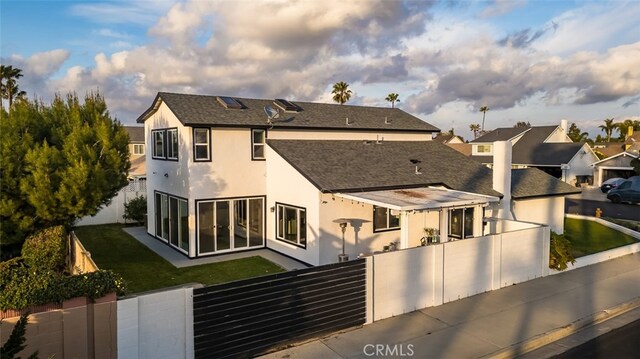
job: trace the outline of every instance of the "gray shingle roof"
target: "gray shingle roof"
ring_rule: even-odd
[[[508,128],[498,128],[470,142],[473,143],[480,143],[500,141],[507,141],[528,130],[528,128],[517,128],[512,127]]]
[[[144,127],[140,126],[123,126],[129,135],[130,141],[130,143],[138,143],[136,142],[145,143]]]
[[[526,165],[549,166],[557,166],[568,163],[582,147],[584,143],[544,143],[543,141],[549,137],[558,126],[538,126],[530,128],[513,146],[512,163]],[[482,163],[490,163],[494,160],[492,156],[473,156],[473,158]],[[477,140],[473,142],[486,142]]]
[[[582,192],[579,189],[559,180],[554,177],[534,168],[516,169],[512,170],[512,197],[515,199],[523,199],[533,197],[547,196],[551,193],[558,195],[565,195]]]
[[[333,129],[407,131],[415,131],[428,133],[440,131],[439,129],[397,108],[382,108],[305,102],[293,101],[303,110],[299,112],[281,112],[280,117],[274,120],[274,128],[310,128]],[[269,106],[276,108],[272,100],[240,98],[234,98],[243,105],[243,109],[226,109],[217,101],[216,96],[193,95],[159,92],[153,105],[138,118],[136,122],[142,122],[154,112],[159,99],[163,101],[184,125],[189,126],[209,125],[208,126],[261,127],[268,127],[264,107]],[[350,124],[346,124],[347,117]]]
[[[319,189],[325,192],[355,192],[384,189],[420,187],[431,185],[443,185],[450,189],[495,196],[502,196],[492,188],[492,170],[447,146],[433,141],[413,141],[401,142],[385,141],[381,143],[358,141],[339,141],[267,140],[268,145]],[[563,194],[555,189],[566,189],[560,181],[536,169],[531,169],[531,174],[523,178],[536,177],[532,188],[526,188],[517,183],[514,189],[518,196],[526,197]],[[421,174],[415,174],[415,166],[410,160],[418,160]],[[524,181],[524,185],[529,186],[529,181]]]

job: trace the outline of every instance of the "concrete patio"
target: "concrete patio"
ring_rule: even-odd
[[[151,237],[146,231],[146,227],[125,227],[123,230],[176,267],[179,268],[206,264],[256,256],[260,256],[278,265],[287,270],[293,270],[306,268],[309,267],[302,263],[266,248],[212,256],[194,259],[191,259],[173,249],[168,245],[155,238]]]

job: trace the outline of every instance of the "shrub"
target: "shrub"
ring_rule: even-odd
[[[59,302],[76,297],[86,297],[92,300],[113,292],[119,295],[124,295],[126,291],[126,285],[122,277],[111,271],[100,271],[72,276],[66,276],[51,270],[29,269],[27,275],[15,276],[3,289],[0,293],[0,310],[14,309],[19,310],[38,305],[54,302]]]
[[[33,268],[50,269],[56,271],[62,271],[65,266],[66,253],[67,233],[63,226],[55,226],[40,231],[28,237],[25,242],[22,249],[22,256],[24,261],[28,266]]]
[[[144,217],[147,213],[147,201],[145,197],[141,196],[137,196],[129,201],[124,205],[125,208],[123,218],[136,221],[138,224],[142,224],[144,221]]]
[[[569,240],[562,234],[558,234],[554,232],[551,232],[550,249],[549,268],[554,269],[561,271],[567,269],[569,263],[574,264],[575,260],[574,256],[570,253],[570,249],[571,245]]]

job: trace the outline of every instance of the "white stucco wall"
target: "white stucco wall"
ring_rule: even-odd
[[[320,229],[321,233],[320,252],[320,264],[336,263],[339,255],[342,250],[342,233],[338,224],[333,221],[340,218],[346,218],[351,220],[351,224],[347,228],[345,235],[345,252],[352,259],[359,255],[380,251],[391,242],[395,241],[400,244],[401,229],[377,232],[373,232],[373,205],[358,202],[335,197],[330,194],[323,194],[321,198],[320,211]],[[412,214],[409,218],[409,247],[415,247],[420,245],[420,240],[424,235],[423,228],[428,227],[439,228],[439,211]]]
[[[268,247],[312,265],[319,265],[320,230],[319,215],[320,192],[298,172],[268,146],[266,146],[266,155],[268,159],[266,165],[267,169],[266,190],[267,196],[266,209],[266,242]],[[299,247],[281,240],[276,239],[276,213],[270,209],[276,206],[276,202],[293,206],[306,208],[307,229],[306,248]]]
[[[310,140],[374,140],[378,139],[386,141],[428,141],[432,140],[432,133],[426,133],[404,132],[395,131],[391,132],[382,131],[339,131],[303,130],[283,129],[275,128],[268,131],[268,139],[287,139]]]
[[[147,206],[148,216],[147,221],[148,225],[147,230],[149,234],[155,234],[155,202],[154,191],[159,191],[183,198],[190,198],[190,185],[189,166],[191,159],[192,140],[189,128],[183,126],[166,104],[162,103],[154,114],[145,121],[145,143],[147,178]],[[164,128],[178,128],[178,161],[174,161],[153,159],[152,152],[153,141],[151,131],[155,129],[162,129]],[[189,208],[189,216],[190,236],[192,239],[195,229],[195,220],[193,202],[191,199],[188,204]]]
[[[252,160],[251,129],[230,129],[214,128],[211,132],[212,147],[211,152],[212,160],[208,162],[190,162],[189,169],[191,197],[195,199],[256,196],[266,194],[266,160]],[[191,127],[188,134],[192,136]]]
[[[518,200],[512,201],[512,207],[515,220],[536,223],[550,226],[551,230],[560,234],[564,232],[564,206],[565,202],[563,196],[549,197]]]

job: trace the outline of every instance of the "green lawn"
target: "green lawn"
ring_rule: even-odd
[[[598,223],[592,221],[567,218],[565,221],[565,235],[571,244],[571,253],[576,257],[580,257],[637,242],[635,238],[607,227]]]
[[[101,225],[75,228],[75,232],[100,269],[110,269],[122,275],[128,284],[128,293],[135,293],[187,283],[194,282],[205,284],[214,284],[285,271],[281,267],[263,258],[258,256],[190,267],[180,268],[175,267],[122,230],[123,225]]]

